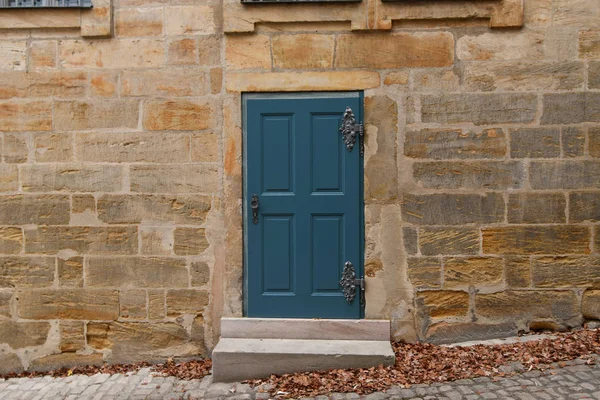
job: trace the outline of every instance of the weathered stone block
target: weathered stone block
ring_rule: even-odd
[[[537,109],[537,97],[533,94],[520,94],[501,93],[497,94],[452,94],[442,95],[434,94],[421,96],[421,120],[425,123],[458,123],[465,122],[477,125],[484,125],[502,123],[526,123],[533,122]]]
[[[68,259],[57,258],[57,270],[59,283],[60,287],[83,287],[83,261],[84,263],[83,257],[72,257]]]
[[[146,291],[141,289],[121,291],[119,296],[120,310],[120,317],[123,319],[134,320],[147,319],[147,306]]]
[[[404,195],[402,207],[403,219],[407,222],[419,225],[458,225],[476,223],[495,223],[504,221],[504,200],[502,195],[494,193],[484,194],[440,194],[420,195],[410,194]]]
[[[579,34],[579,58],[584,59],[590,59],[594,60],[600,59],[600,30],[581,30]]]
[[[96,290],[88,288],[84,289],[59,290],[49,289],[34,291],[22,291],[17,293],[17,306],[19,317],[27,319],[41,319],[48,320],[55,319],[78,320],[116,320],[119,315],[118,292],[113,290]]]
[[[36,162],[67,162],[73,160],[72,134],[53,133],[41,133],[34,135],[34,140],[35,158]]]
[[[454,39],[451,33],[444,32],[434,33],[420,33],[416,34],[408,33],[376,33],[368,35],[343,34],[337,36],[337,40],[335,64],[335,68],[378,68],[427,67],[440,67],[452,65],[454,58]],[[428,57],[422,57],[425,52]]]
[[[459,159],[504,158],[506,154],[507,141],[503,129],[485,129],[481,132],[468,131],[461,129],[422,129],[415,131],[408,131],[405,136],[404,153],[407,157],[433,159],[442,160],[455,158]]]
[[[54,128],[60,130],[68,131],[79,130],[104,129],[113,128],[138,128],[139,106],[139,102],[136,100],[109,100],[85,101],[58,101],[54,103]]]
[[[600,253],[600,226],[596,226],[594,230],[594,249],[595,253]]]
[[[90,74],[90,89],[92,96],[99,97],[114,97],[117,92],[118,86],[118,73],[114,71],[104,71],[95,71]]]
[[[184,224],[199,225],[204,223],[207,215],[211,208],[211,197],[205,196],[148,195],[103,195],[98,200],[98,214],[101,221],[111,224],[136,224],[149,221],[168,221],[178,224]]]
[[[57,64],[57,41],[32,41],[30,44],[30,50],[29,59],[30,65],[33,70],[37,70],[49,68],[56,68]]]
[[[200,36],[198,39],[199,59],[200,65],[217,65],[221,64],[221,35],[211,35],[209,36]]]
[[[187,162],[190,149],[190,141],[187,135],[179,134],[147,133],[94,133],[76,134],[75,139],[75,144],[78,160],[89,162],[139,162],[168,163]]]
[[[562,142],[563,152],[565,157],[580,157],[584,155],[585,143],[586,139],[585,130],[581,128],[571,127],[562,127]]]
[[[482,228],[482,235],[483,241],[482,246],[484,254],[549,254],[590,253],[590,232],[588,227],[574,226],[508,226],[510,227]]]
[[[464,35],[457,42],[457,56],[460,60],[473,61],[528,60],[544,59],[544,36],[542,32],[529,30],[520,32],[496,32],[492,33],[488,32],[477,36]]]
[[[408,277],[410,281],[415,288],[421,288],[425,289],[430,288],[441,288],[441,262],[439,258],[433,257],[410,257],[407,259],[408,269]]]
[[[24,163],[28,161],[29,150],[28,145],[28,139],[26,134],[14,133],[16,134],[5,134],[4,137],[4,147],[3,145],[4,161],[7,163]]]
[[[526,61],[522,62],[509,62],[491,63],[475,62],[466,64],[464,68],[464,74],[465,88],[470,91],[542,91],[575,90],[583,88],[584,76],[584,65],[580,62],[555,62]]]
[[[141,251],[142,255],[172,255],[174,243],[173,232],[175,230],[171,227],[140,227]]]
[[[544,290],[546,291],[509,291],[487,294],[476,294],[475,299],[475,310],[477,315],[489,319],[509,319],[510,321],[549,318],[563,321],[575,318],[579,315],[578,299],[574,292],[568,291]]]
[[[494,286],[502,284],[503,280],[504,260],[500,258],[478,257],[468,257],[466,258],[449,258],[444,260],[444,288],[450,289],[467,288],[471,286],[479,287],[484,286]]]
[[[18,225],[37,224],[44,225],[69,224],[70,203],[69,196],[65,195],[12,195],[10,196],[0,196],[0,224],[5,225]]]
[[[167,315],[169,317],[176,317],[185,314],[202,314],[209,301],[209,296],[208,291],[191,289],[179,289],[175,290],[168,290],[166,295]]]
[[[91,287],[149,288],[176,287],[187,287],[189,283],[188,273],[185,260],[181,259],[152,257],[148,258],[132,257],[125,258],[121,257],[107,257],[105,258],[89,258],[85,278],[86,286]]]
[[[429,327],[425,335],[425,340],[430,343],[441,344],[466,342],[478,340],[485,340],[497,338],[502,338],[516,336],[518,332],[516,325],[511,322],[496,324],[460,323],[454,323],[440,322]]]
[[[85,344],[84,322],[78,321],[59,321],[60,341],[59,347],[62,352],[75,352],[84,348]]]
[[[199,5],[171,6],[165,8],[165,34],[170,36],[208,34],[215,33],[215,22],[214,7],[210,5],[203,4]]]
[[[34,371],[50,371],[62,368],[72,368],[78,366],[101,366],[104,364],[103,359],[103,355],[98,353],[96,354],[85,355],[73,353],[63,353],[59,354],[50,355],[32,360],[29,366],[29,370]]]
[[[365,179],[365,199],[392,200],[398,197],[398,188],[396,154],[396,136],[398,121],[398,104],[387,96],[370,96],[365,99],[365,126],[367,134],[371,136],[371,141],[376,140],[376,147],[374,151],[370,147],[366,149],[367,158],[364,171]]]
[[[477,254],[480,248],[479,233],[477,229],[467,228],[456,228],[445,227],[441,228],[419,228],[419,246],[423,255],[462,255]]]
[[[88,211],[95,213],[96,211],[96,202],[94,196],[91,194],[83,194],[81,195],[72,195],[72,212],[76,214],[81,213]]]
[[[546,31],[545,48],[545,54],[547,59],[558,60],[574,60],[578,59],[578,38],[579,32],[578,28],[555,26],[547,27]]]
[[[34,101],[29,100],[17,102],[0,101],[0,125],[4,132],[33,131],[47,131],[52,130],[52,103],[47,101]]]
[[[418,293],[415,301],[420,314],[432,318],[443,318],[462,317],[466,316],[469,309],[469,295],[467,292],[455,291],[425,291]]]
[[[68,98],[83,97],[86,95],[87,79],[87,73],[76,71],[46,71],[42,72],[24,72],[0,73],[0,98],[25,97],[53,97]]]
[[[561,193],[519,193],[519,194],[509,194],[508,213],[508,222],[516,224],[531,223],[566,223],[566,197]]]
[[[0,43],[0,70],[19,71],[25,71],[27,67],[27,41],[4,41]]]
[[[600,290],[586,290],[583,295],[582,306],[582,313],[585,319],[589,319],[600,320]]]
[[[46,341],[50,328],[50,324],[46,322],[18,322],[6,319],[2,319],[0,325],[0,342],[8,345],[13,349],[20,349],[26,347],[43,345]]]
[[[407,254],[414,255],[418,253],[418,242],[417,229],[410,227],[406,227],[402,229],[403,234],[403,238],[404,248]]]
[[[513,161],[442,161],[438,162],[418,162],[413,165],[413,172],[414,178],[426,188],[445,189],[514,189],[523,187],[525,176],[525,170],[524,166],[521,162]]]
[[[542,125],[551,124],[574,124],[588,122],[600,122],[600,93],[594,92],[579,92],[575,93],[545,94],[543,98],[544,109],[540,122]]]
[[[0,257],[0,288],[25,287],[47,287],[52,286],[54,279],[55,262],[53,258],[47,257],[19,257],[14,256],[10,257]]]
[[[2,289],[0,292],[0,317],[12,318],[11,302],[14,294],[14,290],[10,289]]]
[[[332,68],[333,62],[335,39],[334,35],[312,34],[300,34],[296,35],[280,35],[274,36],[272,40],[273,54],[273,66],[276,68],[289,69],[321,69]],[[271,58],[267,56],[267,61]]]
[[[553,22],[554,25],[565,26],[590,27],[600,27],[600,10],[596,7],[591,7],[589,1],[585,0],[556,0],[554,5]]]
[[[199,287],[207,284],[210,280],[210,270],[208,265],[206,262],[202,262],[192,262],[190,266],[191,285],[195,287]]]
[[[158,36],[161,36],[163,32],[163,9],[148,9],[139,8],[135,9],[120,9],[115,12],[115,31],[118,37],[123,37]]]
[[[556,128],[532,128],[526,129],[511,130],[510,134],[510,154],[512,158],[546,158],[559,157],[561,153],[560,136],[560,129]]]
[[[55,254],[63,250],[72,250],[81,254],[137,254],[138,244],[137,236],[138,232],[136,226],[120,227],[66,227],[52,226],[50,227],[39,227],[36,229],[29,229],[25,231],[26,244],[25,249],[25,253]]]
[[[576,256],[549,256],[545,257],[538,257],[533,259],[532,268],[533,284],[537,287],[553,288],[568,287],[591,287],[600,288],[600,257]]]
[[[588,137],[589,141],[588,146],[589,155],[596,158],[600,158],[600,128],[590,128],[588,132]]]
[[[271,50],[270,37],[265,35],[257,34],[244,35],[228,36],[226,42],[226,64],[227,68],[236,70],[239,69],[251,69],[255,68],[266,69],[270,69],[272,64],[271,59]]]
[[[0,374],[19,373],[23,371],[24,367],[21,362],[18,356],[12,352],[8,354],[0,354]]]
[[[384,81],[384,85],[396,85],[407,86],[409,82],[409,70],[401,70],[389,72],[386,76]]]
[[[32,192],[64,191],[71,192],[111,192],[120,191],[122,187],[122,178],[123,170],[122,166],[108,165],[74,164],[34,164],[30,165],[24,165],[21,171],[21,179],[23,191]]]
[[[173,65],[183,65],[198,64],[198,43],[196,39],[188,38],[183,39],[177,39],[168,43],[168,64]]]
[[[202,130],[216,127],[216,111],[213,105],[205,101],[191,100],[161,100],[157,99],[148,101],[144,106],[143,124],[145,128],[152,131],[163,130]]]
[[[130,167],[130,183],[132,192],[159,193],[204,193],[209,194],[218,192],[220,187],[220,167],[213,165],[191,164],[184,164],[182,165],[135,165]]]
[[[0,192],[13,192],[18,191],[19,186],[18,183],[18,168],[16,165],[0,164]]]
[[[217,94],[221,92],[223,87],[223,69],[221,68],[212,68],[210,71],[211,93],[212,94]]]
[[[217,162],[221,159],[220,148],[220,135],[213,132],[201,132],[203,133],[192,134],[191,139],[191,160],[197,162]],[[170,138],[173,135],[169,135]]]
[[[122,362],[129,363],[137,361],[144,361],[159,360],[174,355],[188,355],[186,351],[184,354],[177,350],[184,347],[188,341],[188,335],[184,327],[174,323],[154,323],[122,322],[114,322],[110,323],[88,323],[87,342],[93,348],[98,350],[111,349],[112,353],[108,360],[117,363]],[[196,350],[195,348],[188,348],[189,352]]]
[[[206,236],[204,228],[183,228],[179,227],[175,229],[174,236],[174,251],[176,255],[199,255],[210,246]]]
[[[202,96],[208,94],[209,88],[209,84],[207,76],[202,71],[195,68],[179,69],[163,69],[156,71],[123,71],[121,75],[121,96],[171,97],[194,96]]]
[[[570,193],[569,198],[569,221],[573,223],[589,221],[592,222],[600,222],[600,192],[583,192],[581,193]]]
[[[166,307],[165,290],[161,289],[148,289],[148,318],[151,320],[158,320],[166,318]]]
[[[459,90],[460,86],[460,77],[452,70],[442,70],[436,69],[432,70],[426,69],[428,70],[412,70],[412,84],[411,89],[416,92],[455,92]]]
[[[75,40],[60,40],[59,45],[59,56],[61,65],[66,69],[96,68],[101,67],[107,69],[153,68],[163,67],[165,58],[165,47],[162,40],[154,39],[123,39],[119,40],[97,40],[93,41]]]
[[[600,181],[597,176],[600,176],[600,161],[590,160],[584,160],[580,161],[535,161],[530,164],[529,171],[529,176],[531,187],[535,189],[573,189],[600,188]]]
[[[505,274],[506,284],[511,288],[526,288],[531,286],[531,277],[530,258],[522,256],[510,256],[505,258]]]
[[[588,72],[588,88],[593,89],[600,89],[600,62],[591,62],[589,63]]]

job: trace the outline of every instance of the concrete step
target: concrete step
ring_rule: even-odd
[[[367,368],[379,365],[393,365],[395,361],[395,356],[389,341],[357,340],[254,339],[230,338],[221,338],[214,350],[212,355],[213,365],[213,382],[233,382],[247,379],[262,378],[277,374],[334,369],[361,368]]]
[[[221,338],[272,339],[292,339],[345,340],[390,341],[390,320],[364,320],[318,319],[278,319],[256,318],[221,318]]]

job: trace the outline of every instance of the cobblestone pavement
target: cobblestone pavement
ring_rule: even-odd
[[[258,393],[247,385],[239,384],[211,384],[211,376],[199,380],[185,381],[170,377],[153,376],[149,369],[142,369],[136,373],[111,375],[101,374],[90,376],[75,375],[64,378],[41,377],[37,378],[16,378],[5,380],[0,379],[0,399],[42,399],[46,400],[63,399],[192,399],[264,400],[270,397],[265,393]],[[319,396],[314,400],[329,400],[359,399],[372,400],[395,399],[431,400],[435,399],[452,400],[490,399],[515,400],[591,399],[600,400],[600,366],[573,365],[541,373],[537,371],[532,371],[511,377],[494,380],[489,378],[468,379],[441,384],[425,385],[414,385],[409,388],[394,387],[384,393],[375,393],[365,396],[354,394],[332,394],[328,396]]]

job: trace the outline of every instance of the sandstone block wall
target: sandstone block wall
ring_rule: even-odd
[[[587,0],[534,0],[483,2],[420,2],[418,6],[369,0],[353,5],[281,5],[243,6],[232,0],[112,0],[111,29],[98,29],[99,38],[88,38],[81,27],[13,27],[9,10],[0,13],[0,373],[25,368],[46,369],[79,363],[126,362],[208,354],[218,338],[220,317],[243,315],[241,92],[365,90],[365,185],[367,318],[391,318],[395,339],[449,341],[514,334],[519,330],[576,326],[600,316],[600,6]]]

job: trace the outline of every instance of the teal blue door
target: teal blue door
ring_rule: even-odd
[[[363,258],[362,231],[363,227],[362,162],[358,140],[351,152],[346,146],[339,130],[345,110],[350,106],[358,121],[362,121],[362,93],[317,93],[313,94],[244,95],[244,130],[245,180],[244,185],[245,213],[245,309],[248,317],[329,318],[361,318],[361,303],[359,293],[351,303],[346,300],[340,283],[345,262],[353,263],[357,276],[362,276]]]

